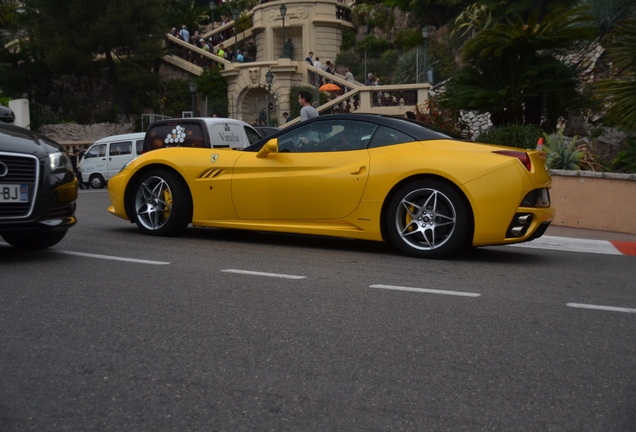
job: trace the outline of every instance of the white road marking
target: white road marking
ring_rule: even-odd
[[[100,259],[119,261],[130,262],[135,263],[157,265],[167,265],[171,262],[166,262],[146,260],[137,259],[112,256],[86,253],[67,251],[61,250],[51,249],[51,251],[62,254],[78,256]]]
[[[242,270],[234,269],[226,269],[220,271],[224,272],[251,275],[270,277],[290,279],[306,279],[306,276],[289,275],[273,273],[259,272]]]
[[[620,312],[632,313],[636,313],[636,309],[631,308],[613,307],[609,306],[593,305],[588,304],[568,303],[567,306],[575,308],[591,309],[598,310],[602,310]]]
[[[477,297],[482,295],[478,293],[462,292],[452,291],[438,290],[417,288],[405,287],[386,285],[376,284],[374,285],[370,285],[370,288],[384,289],[405,291],[418,292],[435,294],[452,295],[456,296]]]
[[[576,252],[581,252],[616,255],[624,255],[619,251],[608,241],[603,240],[583,239],[547,236],[544,236],[529,242],[514,244],[508,246],[516,247],[553,250]]]

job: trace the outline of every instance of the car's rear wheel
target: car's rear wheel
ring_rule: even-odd
[[[89,183],[92,188],[96,189],[100,189],[104,187],[105,185],[105,181],[102,175],[98,174],[92,174],[89,179]]]
[[[442,258],[455,253],[467,245],[470,238],[470,218],[468,206],[460,194],[454,189],[442,181],[436,180],[422,180],[409,183],[400,188],[393,196],[387,208],[386,220],[389,237],[393,244],[405,254],[416,257],[431,258]]]
[[[133,200],[134,220],[138,226],[144,233],[152,235],[165,236],[177,235],[185,230],[191,221],[192,217],[192,199],[187,185],[183,179],[175,173],[164,169],[157,169],[145,173],[136,183],[133,193]]]
[[[14,232],[1,234],[5,241],[16,248],[26,250],[44,249],[55,245],[61,241],[65,236],[68,230],[64,229],[65,230],[47,231],[36,233],[27,233],[29,234]]]

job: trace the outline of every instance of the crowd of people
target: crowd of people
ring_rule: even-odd
[[[231,47],[225,48],[223,42],[234,36],[235,32],[234,28],[228,26],[227,30],[219,32],[205,39],[202,36],[203,31],[196,31],[191,36],[186,25],[182,25],[180,31],[174,26],[169,33],[176,38],[189,43],[203,50],[219,56],[229,61],[246,62],[250,62],[254,59],[245,51],[243,52],[239,50],[235,52]],[[221,22],[217,26],[223,27],[228,21],[227,16],[221,15]],[[218,46],[218,50],[214,48]]]

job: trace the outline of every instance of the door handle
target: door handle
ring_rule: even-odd
[[[362,166],[350,172],[351,175],[359,175],[365,173],[366,169],[366,166]]]

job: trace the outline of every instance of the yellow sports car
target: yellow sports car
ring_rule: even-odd
[[[549,197],[551,181],[545,166],[546,153],[469,142],[457,136],[406,119],[357,114],[320,116],[285,129],[242,150],[190,147],[187,141],[174,147],[150,151],[135,159],[108,182],[111,214],[136,223],[145,234],[166,236],[180,234],[188,225],[333,236],[391,242],[404,253],[415,257],[438,258],[450,255],[465,247],[516,243],[541,237],[554,216]]]

